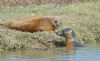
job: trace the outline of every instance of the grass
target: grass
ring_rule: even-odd
[[[36,5],[19,6],[0,6],[0,21],[5,21],[16,18],[23,18],[37,15],[50,16],[59,16],[61,19],[63,23],[62,26],[59,27],[59,29],[57,29],[57,31],[67,27],[70,27],[75,30],[78,38],[79,38],[80,42],[88,43],[92,44],[91,43],[99,42],[100,40],[100,27],[99,29],[100,25],[100,1],[96,2],[87,2],[83,3],[71,4],[62,4],[58,5],[52,4]]]

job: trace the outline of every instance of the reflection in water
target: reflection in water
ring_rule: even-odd
[[[27,50],[23,51],[8,51],[2,52],[1,50],[0,55],[0,61],[100,61],[99,57],[100,59],[100,47],[94,46],[90,47],[80,48],[73,48],[75,49],[71,48],[73,49],[65,48],[59,48],[47,50],[28,50],[26,51]]]
[[[74,54],[74,48],[72,47],[73,48],[68,48],[66,49],[67,53],[67,54],[71,55]]]

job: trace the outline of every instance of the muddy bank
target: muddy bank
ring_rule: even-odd
[[[25,48],[25,49],[29,48],[36,49],[40,49],[53,48],[58,46],[54,45],[56,41],[57,42],[64,42],[65,39],[63,39],[65,38],[57,35],[56,34],[54,31],[50,31],[38,32],[31,33],[29,32],[25,32],[9,29],[5,27],[1,26],[0,27],[0,47],[1,51],[3,48],[3,50],[16,49],[20,49]]]

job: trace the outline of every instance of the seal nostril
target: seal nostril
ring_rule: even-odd
[[[62,22],[58,22],[58,26],[61,26],[62,24]]]

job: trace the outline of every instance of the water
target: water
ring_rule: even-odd
[[[9,51],[1,52],[0,53],[0,61],[100,61],[100,47],[98,46],[90,46],[88,47],[84,47],[80,48],[70,49],[69,50],[65,48],[59,48],[47,50],[34,50],[20,51],[11,51],[7,52]]]

